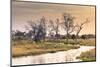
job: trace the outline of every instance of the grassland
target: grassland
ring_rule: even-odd
[[[92,50],[85,52],[84,52],[78,57],[77,58],[81,59],[83,61],[95,61],[96,59],[95,54],[96,56],[95,52],[95,49],[92,49]],[[96,46],[96,42],[95,39],[87,39],[89,40],[85,39],[87,40],[81,40],[79,41],[80,45],[89,46]]]
[[[71,49],[76,49],[80,47],[80,45],[84,45],[95,46],[95,40],[93,39],[84,40],[80,39],[77,41],[79,42],[78,45],[76,44],[74,40],[70,39],[69,42],[69,44],[66,44],[66,40],[51,41],[40,42],[40,43],[31,42],[27,40],[16,40],[12,41],[12,55],[13,57],[17,57],[31,55],[36,55],[46,53],[53,53],[59,51],[65,51]]]
[[[81,40],[79,41],[79,45],[90,46],[95,46],[96,44],[96,43],[95,39],[84,39],[86,40]]]
[[[78,57],[77,58],[81,59],[83,61],[96,61],[96,58],[95,49],[92,49],[92,50],[85,52],[84,52]]]

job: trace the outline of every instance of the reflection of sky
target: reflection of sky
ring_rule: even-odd
[[[45,16],[47,21],[50,19],[54,20],[55,22],[56,18],[60,18],[58,19],[62,20],[62,13],[67,12],[65,13],[69,13],[76,17],[75,23],[78,24],[84,21],[86,17],[87,19],[87,16],[90,20],[90,23],[84,26],[84,28],[82,32],[81,33],[81,34],[88,33],[93,33],[94,35],[95,31],[95,7],[85,6],[68,5],[56,4],[39,3],[24,2],[13,2],[12,5],[12,29],[15,30],[25,31],[25,27],[23,26],[27,25],[27,21],[34,20],[32,21],[36,21],[43,16]]]

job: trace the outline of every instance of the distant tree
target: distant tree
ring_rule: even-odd
[[[94,34],[89,34],[88,33],[87,38],[95,38],[97,36]]]
[[[14,33],[13,38],[17,40],[21,40],[24,39],[25,35],[25,32],[23,32],[16,30]]]
[[[73,40],[77,37],[75,35],[74,33],[71,37]]]
[[[25,32],[22,32],[17,30],[15,34],[15,36],[24,36]]]
[[[95,38],[95,35],[91,34],[85,34],[80,36],[82,37],[80,38],[84,39]]]
[[[83,39],[87,39],[88,38],[87,35],[81,35],[82,40]]]

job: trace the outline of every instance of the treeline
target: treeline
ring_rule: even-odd
[[[84,27],[84,25],[88,23],[89,22],[88,19],[84,20],[82,23],[78,24],[77,25],[74,21],[74,19],[77,19],[71,15],[67,13],[63,13],[62,16],[63,20],[62,18],[61,22],[59,18],[54,19],[56,20],[54,21],[51,19],[47,21],[45,17],[44,16],[37,21],[38,22],[34,21],[36,22],[32,21],[28,21],[28,26],[25,26],[25,29],[29,32],[25,33],[27,32],[23,32],[16,30],[18,31],[12,31],[12,39],[19,39],[17,40],[22,39],[27,39],[32,40],[36,42],[41,42],[41,40],[45,42],[46,39],[52,39],[57,41],[59,39],[66,39],[66,42],[67,44],[69,39],[73,39],[73,40],[75,39],[77,43],[77,39],[82,38],[82,39],[95,38],[95,35],[90,34],[88,35],[83,35],[79,36],[79,34]],[[67,32],[66,33],[65,35],[61,35],[60,32],[64,33],[62,32],[63,31],[59,29],[65,29],[63,30]],[[74,33],[74,34],[71,33],[75,32]]]
[[[15,32],[14,30],[12,34],[12,39],[19,40],[30,39],[34,40],[34,37],[31,36],[30,33],[29,33],[18,31]],[[79,39],[88,39],[95,38],[95,35],[91,34],[82,34],[84,35],[79,35],[77,38]],[[50,36],[52,37],[47,36],[44,38],[49,40],[50,39],[53,40],[51,39],[56,39],[57,36],[59,40],[60,39],[66,39],[66,35],[62,35],[58,34],[59,35]],[[72,35],[68,35],[68,39],[72,39],[75,40],[76,39],[76,37],[75,34],[70,34]]]

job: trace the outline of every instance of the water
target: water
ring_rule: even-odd
[[[51,63],[55,63],[68,62],[75,62],[82,61],[80,59],[76,59],[76,57],[81,56],[79,55],[83,52],[85,52],[94,48],[96,47],[92,46],[79,46],[81,47],[77,49],[73,49],[66,51],[62,51],[54,53],[48,53],[34,56],[24,56],[16,58],[13,58],[12,61],[12,65],[21,65],[34,64],[40,64]]]

